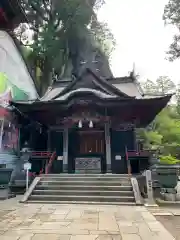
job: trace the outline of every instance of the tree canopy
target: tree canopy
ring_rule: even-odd
[[[176,89],[176,87],[174,83],[173,83],[169,77],[165,76],[161,76],[154,82],[150,80],[149,79],[142,83],[142,86],[146,94],[158,95],[162,94],[161,95],[172,93],[175,93]]]
[[[178,59],[180,56],[180,1],[178,0],[169,0],[168,4],[166,5],[164,9],[164,13],[163,18],[166,24],[170,24],[174,25],[177,29],[178,30],[178,34],[174,35],[174,38],[172,43],[168,52],[169,56],[169,60],[173,61],[174,60]]]
[[[107,61],[115,45],[115,41],[106,23],[99,22],[97,18],[97,10],[105,3],[104,0],[21,0],[21,3],[24,8],[29,20],[29,24],[22,24],[19,28],[15,30],[15,33],[20,42],[27,46],[32,50],[27,58],[31,62],[31,67],[36,75],[37,69],[41,70],[42,76],[37,76],[40,78],[39,85],[42,95],[49,85],[50,85],[54,75],[62,78],[71,76],[72,72],[77,73],[81,61],[93,61],[92,53],[95,52]]]
[[[155,82],[148,80],[142,84],[143,89],[145,93],[150,94],[157,94],[161,93],[166,94],[170,92],[176,93],[175,98],[155,119],[146,129],[140,129],[138,132],[139,137],[143,142],[146,148],[154,150],[158,150],[159,154],[162,155],[162,159],[165,159],[165,156],[169,156],[168,159],[172,158],[174,161],[180,158],[180,110],[179,112],[180,107],[179,102],[180,102],[179,97],[180,87],[179,85],[175,86],[175,84],[166,76],[161,76]]]

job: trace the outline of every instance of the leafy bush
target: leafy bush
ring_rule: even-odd
[[[180,163],[180,160],[179,160],[171,155],[166,155],[168,156],[160,156],[160,164],[167,164],[172,165]]]

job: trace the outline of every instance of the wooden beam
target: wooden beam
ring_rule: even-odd
[[[106,123],[105,124],[105,134],[106,150],[106,158],[107,172],[111,172],[112,168],[111,152],[111,143],[110,128],[110,123],[108,122]]]

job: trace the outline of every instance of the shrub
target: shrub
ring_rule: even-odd
[[[171,155],[166,155],[168,156],[160,156],[160,164],[167,164],[172,165],[180,163],[180,160],[179,160]]]

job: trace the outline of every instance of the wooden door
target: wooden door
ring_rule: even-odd
[[[85,132],[81,131],[83,132],[79,132],[80,140],[80,155],[97,154],[104,154],[104,149],[105,143],[104,136],[104,132]]]

